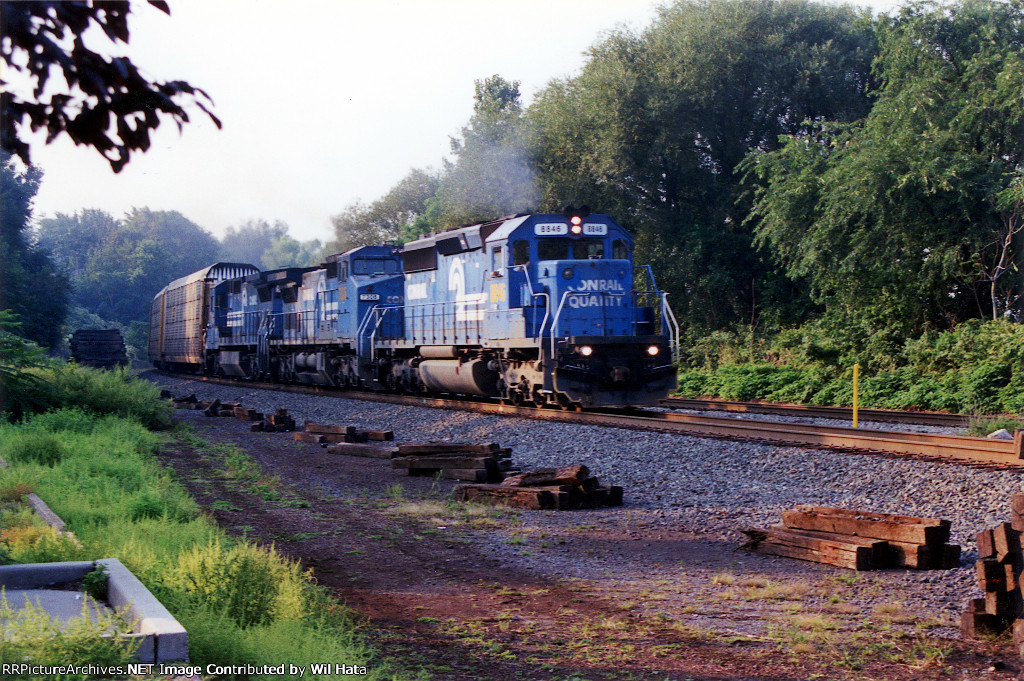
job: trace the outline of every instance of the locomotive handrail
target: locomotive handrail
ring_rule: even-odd
[[[551,357],[555,357],[556,334],[560,317],[566,301],[571,296],[579,295],[580,296],[586,296],[595,295],[595,291],[578,291],[568,290],[563,293],[557,310],[552,322],[551,333]],[[622,297],[626,297],[626,292],[616,293],[609,291],[601,291],[596,293],[603,296]]]
[[[532,300],[539,297],[544,297],[544,316],[534,338],[537,342],[538,351],[541,350],[543,344],[544,328],[550,316],[551,299],[549,293],[543,291],[539,293],[534,292],[531,279],[526,265],[515,265],[510,269],[522,271],[526,282],[528,292]]]
[[[357,342],[363,338],[366,328],[370,318],[375,312],[376,306],[369,308],[358,326],[356,335],[357,339],[356,356],[361,358],[362,352],[361,343]],[[371,361],[375,360],[375,354],[372,342],[370,343]]]
[[[388,313],[393,310],[401,310],[401,306],[382,306],[374,305],[367,310],[357,329],[357,341],[356,353],[357,357],[362,357],[361,345],[358,343],[364,336],[370,324],[371,318],[376,318],[376,322],[373,326],[373,330],[368,336],[370,352],[370,361],[376,361],[376,348],[375,341],[377,333]]]
[[[371,362],[376,362],[376,345],[375,341],[377,333],[387,314],[388,310],[394,308],[378,308],[378,306],[372,306],[368,312],[368,316],[371,312],[377,321],[373,326],[373,330],[370,334],[369,339],[369,344],[371,351]]]
[[[305,341],[315,338],[315,331],[314,326],[316,310],[301,310],[297,311],[268,313],[266,317],[279,325],[278,333],[281,341]],[[289,329],[289,320],[295,321]],[[291,331],[291,336],[287,335]]]
[[[482,340],[482,323],[488,311],[484,308],[469,309],[474,301],[460,300],[405,305],[409,330],[412,342],[417,342],[417,336],[425,340],[429,334],[430,345],[438,343],[437,334],[441,334],[440,343],[448,343],[448,335],[447,318],[451,316],[452,343],[458,340],[460,332],[468,342],[474,335],[478,342]],[[428,331],[425,323],[429,318],[430,326]],[[459,320],[460,306],[463,319]],[[440,318],[439,328],[435,322]],[[482,301],[474,304],[480,305]]]
[[[669,320],[670,324],[664,324],[668,332],[668,341],[674,365],[678,366],[681,354],[680,341],[680,330],[678,322],[667,300],[667,293],[662,293],[662,297],[663,319]]]

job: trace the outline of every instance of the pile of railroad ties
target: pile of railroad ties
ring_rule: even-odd
[[[949,542],[951,522],[946,520],[818,506],[803,505],[782,513],[782,524],[765,529],[743,530],[750,540],[742,547],[756,552],[805,560],[857,570],[885,569],[902,567],[920,569],[954,569],[960,564],[960,546]]]
[[[541,510],[563,510],[623,505],[623,491],[621,486],[605,486],[582,465],[525,471],[512,467],[512,450],[497,443],[465,442],[395,442],[392,430],[367,430],[350,426],[305,422],[303,431],[296,431],[296,423],[286,410],[280,408],[273,414],[264,414],[235,402],[201,402],[193,395],[176,399],[165,391],[162,396],[170,398],[177,409],[201,410],[209,417],[231,417],[252,422],[252,431],[293,432],[292,440],[325,446],[328,453],[390,460],[392,469],[403,471],[410,476],[431,476],[471,483],[456,486],[454,496],[457,501],[479,501],[517,508]]]
[[[964,638],[985,638],[1011,631],[1017,653],[1024,656],[1024,600],[1022,596],[1022,574],[1024,570],[1024,555],[1021,536],[1024,532],[1024,494],[1016,494],[1011,497],[1011,521],[1002,523],[993,528],[984,530],[976,536],[978,559],[976,565],[977,583],[985,597],[973,599],[961,618],[961,633]]]
[[[254,431],[277,432],[292,432],[296,426],[296,422],[285,409],[278,409],[272,414],[265,414],[254,409],[245,407],[239,402],[222,402],[218,399],[211,401],[199,401],[194,394],[179,398],[170,397],[173,406],[177,409],[198,410],[208,417],[231,417],[252,423],[250,429]],[[169,394],[165,390],[160,394],[166,398]]]
[[[98,330],[94,329],[82,329],[74,332],[69,342],[71,357],[77,364],[103,369],[110,369],[120,366],[128,366],[129,362],[125,343],[121,334],[117,329]]]

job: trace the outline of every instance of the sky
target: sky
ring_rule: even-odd
[[[119,218],[133,207],[178,211],[217,236],[251,219],[287,222],[292,236],[301,240],[334,238],[330,219],[356,201],[370,202],[384,194],[412,168],[439,167],[450,149],[449,141],[472,115],[474,81],[496,74],[518,81],[525,105],[553,79],[574,76],[586,61],[585,50],[618,26],[641,29],[653,21],[660,3],[643,0],[518,0],[502,3],[481,0],[170,0],[171,17],[145,4],[133,3],[130,46],[109,53],[127,54],[148,78],[185,81],[208,92],[224,128],[220,131],[196,108],[181,133],[169,118],[159,128],[147,153],[136,153],[118,175],[96,151],[61,138],[46,146],[36,137],[31,156],[45,174],[35,201],[35,219],[96,207]],[[870,0],[876,12],[892,9],[890,0]],[[103,37],[90,44],[103,48]]]

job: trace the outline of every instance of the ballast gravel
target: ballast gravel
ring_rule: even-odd
[[[1022,490],[1022,473],[874,455],[856,455],[817,450],[452,411],[348,399],[231,387],[157,375],[151,378],[179,397],[193,392],[201,400],[237,401],[264,412],[285,407],[300,425],[305,420],[393,430],[397,440],[493,441],[512,448],[514,465],[526,469],[584,463],[605,484],[622,485],[627,508],[587,512],[585,522],[594,525],[621,525],[624,512],[638,526],[697,534],[739,545],[744,538],[739,530],[779,523],[782,510],[801,504],[818,504],[952,520],[952,540],[963,548],[960,570],[891,572],[888,583],[911,589],[918,604],[944,614],[950,626],[969,599],[979,596],[974,577],[974,535],[1009,518],[1009,496]],[[586,563],[541,554],[531,559],[541,568],[568,577],[585,577]],[[556,523],[583,523],[576,513],[546,514]],[[602,566],[605,572],[628,571],[630,566]],[[507,545],[496,550],[515,554],[515,547]]]

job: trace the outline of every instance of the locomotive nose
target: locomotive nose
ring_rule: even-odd
[[[610,370],[610,375],[611,381],[615,384],[623,384],[628,382],[630,374],[628,367],[616,366]]]

